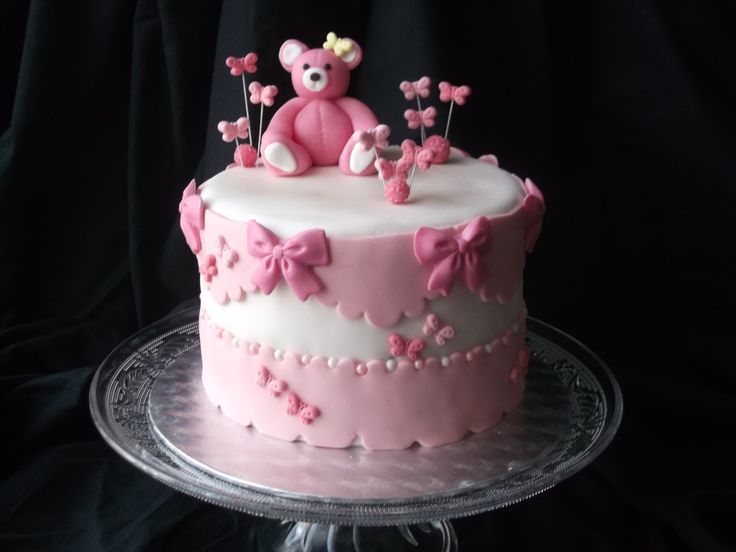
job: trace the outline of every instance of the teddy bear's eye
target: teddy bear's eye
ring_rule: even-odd
[[[331,70],[332,67],[330,63],[327,63],[325,66],[325,70]]]
[[[303,69],[306,70],[310,68],[310,65],[307,63],[306,62],[303,66]]]

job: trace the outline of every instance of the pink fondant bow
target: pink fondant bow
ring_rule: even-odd
[[[481,254],[490,247],[490,226],[486,217],[476,217],[462,231],[454,236],[432,228],[422,227],[416,231],[414,239],[414,250],[417,260],[424,265],[431,265],[432,269],[428,282],[428,290],[441,292],[444,296],[448,294],[458,273],[462,273],[466,285],[470,291],[475,291],[489,275]]]
[[[268,85],[264,86],[257,81],[252,81],[248,87],[251,94],[250,97],[250,101],[254,104],[258,104],[262,102],[264,106],[272,106],[275,100],[274,99],[278,92],[278,88],[274,85]]]
[[[428,127],[434,126],[437,113],[436,107],[429,107],[424,110],[417,110],[407,109],[404,113],[404,117],[408,122],[408,127],[411,129],[415,129],[421,126]]]
[[[255,73],[257,69],[257,65],[258,57],[256,53],[252,52],[241,58],[238,58],[231,56],[226,59],[226,64],[230,69],[231,76],[240,76],[244,72],[251,73]]]
[[[525,248],[528,253],[532,252],[541,231],[542,221],[545,210],[545,204],[543,194],[531,179],[527,178],[523,184],[527,194],[522,203],[522,207],[525,227]]]
[[[282,242],[276,235],[253,220],[248,223],[247,234],[247,244],[249,255],[261,259],[251,277],[251,281],[267,295],[271,293],[282,276],[300,300],[305,301],[308,296],[322,290],[322,282],[314,273],[312,267],[329,264],[329,255],[327,239],[323,230],[319,229],[306,230]]]
[[[180,219],[180,227],[185,237],[186,241],[193,253],[198,253],[201,249],[201,239],[200,232],[204,225],[204,205],[201,198],[197,193],[197,187],[196,182],[193,178],[183,192],[181,201],[179,205]]]

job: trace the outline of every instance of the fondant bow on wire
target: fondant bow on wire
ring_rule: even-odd
[[[261,259],[251,277],[251,281],[267,295],[271,293],[279,281],[283,277],[300,300],[305,301],[309,295],[316,293],[322,289],[323,284],[313,271],[313,266],[323,266],[329,263],[329,253],[327,239],[323,230],[319,229],[306,230],[286,240],[282,241],[270,230],[252,220],[248,223],[247,234],[247,246],[249,255]]]
[[[421,126],[428,127],[434,126],[437,113],[436,107],[429,107],[424,110],[419,110],[407,109],[404,113],[404,117],[408,122],[408,127],[411,129],[415,129]]]
[[[456,277],[461,274],[469,291],[475,291],[487,277],[488,273],[482,254],[490,248],[490,226],[486,217],[476,217],[463,230],[454,236],[442,231],[426,227],[418,228],[414,238],[414,252],[417,259],[421,264],[433,267],[428,281],[428,290],[437,291],[446,296],[451,289]]]

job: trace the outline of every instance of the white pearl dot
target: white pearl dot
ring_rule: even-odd
[[[365,375],[367,372],[367,366],[363,363],[359,363],[356,367],[356,373],[359,375]]]
[[[505,335],[504,335],[501,340],[502,341],[504,345],[508,345],[510,340],[509,336]]]
[[[491,344],[487,344],[484,346],[485,352],[489,354],[492,352],[493,348]]]
[[[447,367],[450,365],[450,358],[446,356],[444,356],[441,358],[441,362],[442,366]]]
[[[386,368],[388,371],[392,371],[396,369],[397,364],[395,359],[390,359],[386,361]]]
[[[306,354],[302,356],[301,359],[302,364],[307,364],[310,362],[311,358],[309,355]]]
[[[465,356],[467,361],[472,361],[474,357],[474,356],[472,352],[467,352]]]
[[[274,358],[279,361],[283,360],[284,356],[284,352],[282,350],[278,349],[273,352],[273,354]]]
[[[240,343],[238,339],[237,338],[233,338],[231,342],[232,346],[236,348],[239,347]]]
[[[421,370],[424,366],[424,361],[420,359],[419,359],[415,361],[414,365],[417,370]]]
[[[338,360],[334,357],[329,357],[327,363],[329,368],[334,368],[337,366]]]

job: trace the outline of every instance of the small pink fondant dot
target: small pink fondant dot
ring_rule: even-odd
[[[216,338],[222,338],[223,336],[223,329],[218,327],[214,330]]]
[[[366,364],[362,363],[360,363],[356,366],[355,370],[358,375],[363,375],[367,374],[367,368]]]
[[[502,336],[501,340],[504,345],[508,345],[510,341],[510,337],[507,335],[503,335],[505,336]]]
[[[473,353],[469,351],[469,352],[466,353],[465,357],[468,362],[472,361],[474,357]]]
[[[256,343],[251,343],[248,348],[249,352],[253,355],[257,354],[259,351],[260,346]]]

